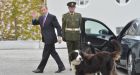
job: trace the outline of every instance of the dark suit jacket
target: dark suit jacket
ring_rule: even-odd
[[[33,20],[32,19],[32,24],[35,25],[40,25],[41,28],[42,40],[45,44],[52,44],[57,42],[57,37],[56,36],[55,29],[56,27],[58,36],[61,36],[61,29],[60,24],[59,24],[57,19],[56,16],[52,15],[53,14],[48,14],[48,15],[44,24],[44,27],[43,24],[43,16],[40,16],[38,19],[37,21],[37,19]]]

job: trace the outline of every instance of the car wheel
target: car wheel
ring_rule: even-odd
[[[128,75],[135,75],[136,74],[135,70],[134,66],[135,68],[134,64],[134,60],[131,52],[128,57],[127,70],[128,68]]]

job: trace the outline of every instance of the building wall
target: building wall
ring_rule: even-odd
[[[140,0],[129,0],[128,3],[127,2],[125,6],[124,0],[121,0],[119,1],[123,3],[117,3],[118,0],[89,0],[89,3],[87,5],[79,7],[79,5],[78,7],[77,5],[76,12],[80,12],[81,13],[83,17],[87,17],[92,18],[99,20],[103,22],[112,29],[113,32],[116,32],[116,27],[124,26],[130,21],[136,18],[140,18]],[[49,8],[49,12],[50,12],[56,15],[59,20],[60,24],[63,22],[61,22],[62,14],[63,14],[67,12],[68,12],[67,5],[66,5],[68,1],[72,1],[70,0],[47,0],[47,4]],[[74,0],[76,1],[78,0]]]

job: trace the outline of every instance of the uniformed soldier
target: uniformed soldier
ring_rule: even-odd
[[[68,54],[74,50],[79,49],[80,39],[80,27],[82,18],[80,13],[76,13],[75,10],[76,6],[76,2],[68,2],[67,4],[69,11],[69,12],[64,14],[62,18],[62,30],[63,36],[62,36],[64,41],[66,42],[68,50]]]

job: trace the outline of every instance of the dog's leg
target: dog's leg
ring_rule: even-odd
[[[97,73],[87,73],[84,75],[97,75]]]
[[[84,75],[94,75],[96,74],[87,73]]]
[[[101,73],[99,72],[95,73],[92,75],[101,75]]]
[[[99,73],[98,71],[97,75],[101,75],[100,71]]]
[[[116,65],[115,61],[114,64],[112,68],[111,75],[118,75],[117,72]]]
[[[98,73],[94,73],[94,75],[98,75]]]
[[[97,73],[92,74],[95,75],[97,75]]]
[[[81,71],[77,71],[76,70],[75,75],[87,75]]]
[[[111,75],[111,70],[113,69],[108,69],[107,65],[104,65],[101,70],[101,74],[104,75]]]
[[[78,71],[75,71],[75,75],[80,75]]]

